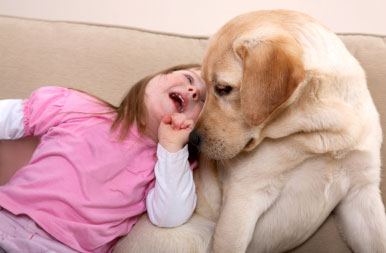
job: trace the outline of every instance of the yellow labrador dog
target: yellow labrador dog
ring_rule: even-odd
[[[379,189],[380,177],[380,150],[382,139],[379,117],[368,90],[364,71],[336,35],[310,17],[294,11],[259,11],[238,16],[225,25],[211,38],[203,63],[203,75],[208,86],[207,100],[199,120],[190,138],[205,156],[217,160],[218,175],[208,161],[195,173],[199,199],[196,213],[189,222],[179,228],[164,230],[152,227],[146,218],[142,218],[128,237],[129,245],[138,251],[199,252],[283,252],[298,246],[313,234],[331,212],[335,211],[340,230],[348,245],[356,252],[386,252],[386,216]]]
[[[279,252],[298,245],[310,236],[334,209],[337,215],[337,221],[348,244],[356,252],[386,252],[386,223],[384,206],[380,196],[380,151],[382,136],[378,114],[368,90],[364,71],[336,35],[308,16],[292,11],[258,11],[239,16],[227,23],[211,38],[203,64],[203,75],[208,85],[207,101],[193,134],[193,139],[204,154],[217,160],[222,160],[223,203],[214,234],[213,248],[215,252],[245,252],[248,247],[255,252]]]

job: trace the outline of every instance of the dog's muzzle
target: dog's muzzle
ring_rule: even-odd
[[[195,130],[194,130],[190,133],[189,138],[189,142],[198,149],[200,149],[200,147],[202,143],[202,138],[199,133]]]

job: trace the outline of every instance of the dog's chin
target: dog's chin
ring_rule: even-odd
[[[216,160],[224,160],[231,159],[235,157],[240,153],[245,151],[249,151],[253,150],[256,146],[257,145],[256,140],[252,138],[245,143],[238,143],[228,144],[228,145],[223,142],[215,142],[217,141],[210,142],[204,142],[202,146],[200,148],[200,152],[209,158]]]
[[[202,149],[202,151],[201,152],[206,156],[211,159],[218,160],[226,160],[234,158],[239,152],[233,152],[219,151],[211,149]]]

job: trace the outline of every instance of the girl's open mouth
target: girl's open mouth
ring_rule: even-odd
[[[172,99],[177,110],[177,111],[181,113],[184,112],[186,105],[184,98],[180,94],[171,92],[173,93],[168,94],[170,95],[168,96]]]

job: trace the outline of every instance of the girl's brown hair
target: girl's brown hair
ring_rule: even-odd
[[[112,130],[116,130],[119,125],[120,127],[120,131],[119,135],[120,139],[124,139],[127,135],[131,126],[136,122],[138,130],[143,135],[146,129],[147,116],[147,112],[144,101],[145,89],[147,85],[151,79],[158,75],[165,75],[175,71],[189,69],[197,69],[202,66],[199,64],[183,64],[181,65],[174,66],[154,74],[147,76],[143,78],[133,85],[121,102],[119,106],[117,107],[107,103],[112,110],[118,114],[111,127]]]

